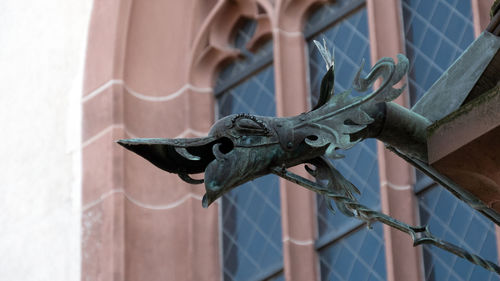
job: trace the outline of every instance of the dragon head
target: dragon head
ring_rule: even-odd
[[[290,167],[323,154],[326,147],[314,147],[307,145],[304,141],[308,136],[300,130],[293,130],[294,125],[300,122],[301,117],[282,118],[258,116],[246,114],[230,115],[219,120],[213,125],[207,137],[203,138],[161,139],[134,139],[118,140],[119,144],[143,157],[159,168],[171,173],[176,173],[185,181],[192,184],[205,184],[206,192],[202,202],[203,206],[207,207],[219,197],[230,190],[244,183],[271,172],[271,167]],[[204,173],[204,179],[193,179],[190,174]]]
[[[371,87],[377,78],[382,77],[383,82],[381,88],[362,98],[351,97],[349,91],[333,96],[334,66],[333,59],[326,49],[326,43],[322,46],[317,44],[327,64],[327,72],[322,81],[319,102],[311,111],[297,116],[280,118],[239,114],[227,116],[217,121],[212,127],[207,137],[202,138],[162,139],[164,138],[119,140],[118,143],[148,160],[159,168],[171,173],[176,173],[185,181],[191,184],[205,183],[206,192],[202,204],[207,207],[226,192],[248,181],[275,171],[277,167],[285,168],[308,162],[325,154],[331,158],[337,158],[336,149],[347,149],[366,136],[370,129],[366,127],[374,121],[372,112],[381,112],[376,106],[397,97],[404,90],[392,88],[408,70],[408,61],[400,54],[397,66],[391,58],[385,58],[379,61],[365,78],[360,77],[362,65],[352,85],[356,90],[365,91]],[[190,174],[204,173],[204,179],[193,179]]]

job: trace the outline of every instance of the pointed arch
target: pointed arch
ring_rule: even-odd
[[[273,7],[265,0],[253,0],[251,1],[219,1],[205,21],[195,39],[189,59],[188,78],[189,83],[199,87],[211,87],[213,83],[215,74],[222,63],[235,59],[240,55],[240,51],[232,46],[231,41],[234,30],[242,18],[250,18],[257,21],[257,29],[247,47],[251,50],[255,49],[261,42],[266,40],[272,36],[273,16]]]

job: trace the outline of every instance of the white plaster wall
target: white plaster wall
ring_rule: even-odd
[[[0,280],[80,280],[80,256],[81,164],[80,149],[81,113],[80,104],[87,32],[92,0],[0,0]]]

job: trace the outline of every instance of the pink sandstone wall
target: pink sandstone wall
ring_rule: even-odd
[[[162,172],[137,156],[126,152],[113,142],[118,139],[136,137],[189,137],[206,134],[213,119],[211,88],[192,85],[188,80],[189,50],[202,20],[212,8],[215,1],[129,1],[108,0],[95,1],[89,34],[84,91],[82,103],[84,113],[83,134],[83,235],[82,280],[216,280],[220,278],[218,252],[218,227],[217,206],[203,211],[200,202],[202,191],[200,187],[192,187],[175,177]],[[200,111],[188,110],[188,105]]]

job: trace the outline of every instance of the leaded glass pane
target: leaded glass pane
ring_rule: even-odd
[[[267,272],[273,272],[281,267],[282,255],[280,209],[278,179],[273,176],[266,176],[245,184],[230,192],[222,198],[223,236],[223,244],[224,270],[225,280],[253,280],[254,276]]]
[[[353,0],[337,0],[335,1],[330,1],[331,3],[324,5],[319,8],[315,10],[310,14],[306,23],[304,27],[304,34],[316,33],[317,30],[326,24],[328,24],[331,19],[337,15],[342,12],[342,8],[343,8]]]
[[[415,104],[450,65],[453,61],[457,59],[474,39],[470,1],[464,0],[438,0],[434,1],[420,0],[403,0],[403,17],[405,29],[406,45],[407,55],[410,61],[409,82],[411,104]]]
[[[482,257],[494,262],[497,262],[497,250],[494,224],[485,218],[479,213],[473,210],[463,202],[459,200],[441,186],[434,186],[418,195],[420,212],[421,224],[428,224],[432,233],[442,239],[457,244],[472,253],[478,254]],[[424,245],[425,280],[436,281],[456,280],[460,281],[479,280],[500,280],[499,276],[452,254],[435,247],[428,245]]]
[[[274,97],[274,68],[271,66],[248,78],[237,86],[227,91],[218,99],[219,114],[220,118],[235,113],[249,113],[257,115],[270,116],[276,116],[276,107]]]
[[[382,281],[386,280],[385,258],[385,251],[383,242],[382,225],[379,223],[375,223],[372,230],[364,228],[357,231],[356,232],[337,241],[330,246],[320,250],[320,260],[321,280],[336,281],[352,281],[350,280],[363,281],[371,280],[376,281]]]

